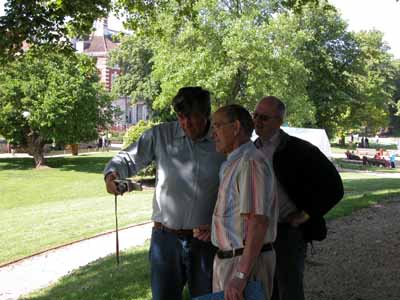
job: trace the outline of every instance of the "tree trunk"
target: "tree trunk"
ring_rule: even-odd
[[[230,104],[237,103],[236,99],[239,94],[241,90],[241,86],[243,83],[245,75],[245,72],[239,68],[238,68],[235,76],[232,81],[231,89],[230,90],[230,94],[227,99],[226,104]]]
[[[42,138],[38,135],[33,133],[33,134],[28,135],[27,139],[28,147],[28,153],[32,156],[33,156],[35,167],[38,168],[42,167],[47,165],[46,164],[44,154],[44,146],[45,144]]]
[[[345,136],[343,135],[341,135],[339,142],[340,145],[343,146],[345,145]]]
[[[78,154],[79,144],[70,144],[71,150],[71,152],[73,156],[77,156]]]

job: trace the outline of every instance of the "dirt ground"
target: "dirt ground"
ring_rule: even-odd
[[[338,219],[328,223],[328,238],[321,242],[313,243],[316,253],[306,259],[305,284],[306,300],[400,300],[400,199],[395,200],[355,212],[351,216]]]

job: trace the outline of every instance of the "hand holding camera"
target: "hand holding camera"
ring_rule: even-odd
[[[132,180],[128,179],[115,179],[114,182],[116,185],[117,190],[118,194],[122,194],[121,195],[126,192],[130,192],[135,190],[137,191],[141,191],[142,189],[142,188],[141,184]]]
[[[140,191],[143,189],[142,188],[141,184],[130,179],[120,179],[120,175],[116,172],[112,172],[107,175],[105,179],[107,192],[111,194],[117,195],[121,195],[126,192],[130,192],[134,190]]]

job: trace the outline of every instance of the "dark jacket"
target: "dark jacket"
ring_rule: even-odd
[[[331,162],[317,147],[306,141],[289,135],[281,130],[281,141],[276,150],[273,156],[273,167],[276,177],[298,209],[304,211],[310,215],[310,219],[302,225],[305,231],[305,240],[321,240],[325,238],[326,234],[326,225],[323,216],[341,200],[344,194],[342,181],[340,176],[335,167]]]

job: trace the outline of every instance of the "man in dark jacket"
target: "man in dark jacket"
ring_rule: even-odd
[[[253,117],[256,132],[259,137],[255,142],[256,146],[261,149],[269,160],[271,160],[278,184],[279,220],[277,238],[274,244],[277,256],[273,300],[304,300],[303,284],[304,262],[307,241],[324,239],[326,235],[326,225],[323,217],[343,196],[343,186],[340,176],[331,161],[316,147],[308,142],[289,135],[280,129],[284,119],[286,109],[284,103],[276,97],[268,96],[261,99],[257,105]]]

